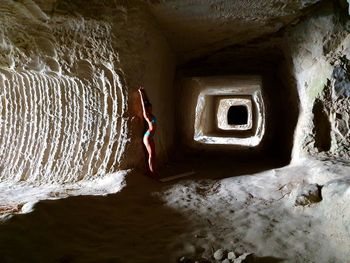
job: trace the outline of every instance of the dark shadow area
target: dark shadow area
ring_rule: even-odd
[[[36,263],[40,262],[75,263],[81,262],[110,263],[138,262],[142,263],[149,262],[171,262],[170,258],[175,249],[168,244],[175,241],[181,233],[185,233],[190,223],[183,215],[165,206],[161,200],[154,193],[161,190],[164,185],[137,173],[127,176],[126,187],[119,193],[106,196],[80,196],[57,200],[43,201],[36,204],[33,212],[21,215],[16,215],[7,221],[0,223],[0,263]]]
[[[314,115],[313,123],[314,125],[315,142],[315,146],[320,152],[323,151],[329,151],[331,146],[331,125],[327,115],[323,106],[323,104],[321,100],[317,99],[314,104],[312,111]]]
[[[189,179],[197,180],[204,179],[215,180],[232,177],[246,175],[250,175],[272,169],[283,167],[280,160],[272,158],[268,156],[264,157],[259,154],[246,152],[240,154],[228,153],[229,152],[223,153],[222,151],[214,152],[202,152],[186,151],[185,150],[174,153],[169,161],[160,168],[160,177],[176,176],[181,174],[193,172],[194,173],[184,178]],[[182,180],[183,178],[175,180],[175,181]]]
[[[268,257],[254,257],[254,260],[253,258],[252,263],[276,263],[285,261],[286,260],[282,258]]]

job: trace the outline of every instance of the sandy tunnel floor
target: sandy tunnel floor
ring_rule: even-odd
[[[300,164],[266,171],[255,174],[236,176],[239,169],[223,169],[221,174],[210,179],[208,175],[214,171],[213,163],[208,162],[200,167],[195,167],[196,175],[180,180],[167,183],[158,183],[136,172],[126,177],[126,187],[118,193],[106,196],[80,196],[57,200],[39,202],[31,213],[15,215],[0,224],[0,262],[153,262],[175,262],[182,257],[182,262],[218,262],[213,257],[214,252],[221,248],[240,254],[247,252],[255,254],[255,262],[348,262],[350,241],[348,216],[350,212],[349,198],[350,190],[350,168],[340,163],[322,162],[309,160]],[[296,206],[295,201],[298,191],[303,187],[313,183],[322,185],[322,201],[306,206]]]

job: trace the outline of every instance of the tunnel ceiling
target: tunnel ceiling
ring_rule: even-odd
[[[322,2],[319,0],[216,0],[173,0],[169,1],[153,0],[148,1],[149,8],[163,30],[173,48],[178,54],[181,60],[188,60],[188,59],[201,56],[224,47],[244,42],[269,34],[276,32],[289,23],[296,22],[299,18],[307,13],[317,3]]]
[[[297,23],[300,18],[318,6],[319,2],[325,2],[325,0],[207,0],[34,0],[42,9],[49,13],[55,8],[69,10],[75,13],[80,12],[84,15],[92,16],[116,15],[117,6],[132,8],[139,6],[144,9],[148,8],[150,12],[168,40],[173,49],[176,53],[180,63],[183,63],[193,58],[197,58],[225,47],[237,44],[243,44],[248,41],[277,32],[286,25],[292,23]]]

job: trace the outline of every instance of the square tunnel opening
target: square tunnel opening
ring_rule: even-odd
[[[248,110],[246,106],[240,105],[236,105],[238,106],[230,106],[230,107],[227,112],[227,123],[230,125],[244,125],[248,124]]]
[[[256,102],[253,96],[241,96],[235,95],[237,96],[222,96],[217,98],[216,102],[217,106],[216,111],[216,118],[217,128],[221,130],[241,131],[245,131],[249,130],[253,128],[254,117],[258,116],[257,113],[253,114]],[[237,108],[242,107],[241,111],[242,115],[238,117],[238,112],[235,111]]]
[[[195,170],[198,163],[198,169],[212,170],[214,174],[218,174],[215,169],[219,170],[222,177],[252,173],[284,166],[290,164],[293,145],[294,132],[299,114],[299,101],[295,84],[291,79],[292,73],[282,51],[265,46],[264,48],[257,48],[255,54],[248,54],[249,47],[232,48],[178,66],[175,84],[176,88],[176,97],[181,98],[176,109],[177,114],[176,121],[177,130],[175,135],[178,139],[174,156],[172,162],[189,163]],[[225,176],[225,168],[228,174]]]

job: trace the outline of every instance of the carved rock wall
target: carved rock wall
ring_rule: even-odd
[[[168,148],[173,144],[172,129],[171,87],[174,68],[171,50],[142,5],[122,4],[115,5],[109,1],[90,1],[88,6],[82,2],[58,1],[49,2],[26,0],[20,1],[6,0],[0,3],[0,108],[0,181],[18,182],[27,181],[39,183],[74,182],[96,178],[119,169],[142,166],[145,157],[142,147],[142,138],[144,126],[140,103],[137,92],[138,85],[144,85],[154,106],[155,114],[161,123],[156,140],[159,159],[165,158]]]
[[[350,50],[350,35],[347,26],[349,22],[349,15],[337,7],[326,10],[300,24],[289,32],[288,39],[289,48],[288,52],[291,56],[292,66],[301,103],[300,116],[295,137],[294,156],[296,160],[300,157],[311,156],[323,159],[327,158],[350,161],[349,119],[350,93],[350,70],[349,66]]]
[[[117,55],[112,49],[111,26],[106,22],[67,16],[58,16],[50,18],[32,1],[17,2],[13,1],[1,2],[1,17],[0,94],[1,98],[0,111],[1,115],[0,130],[1,136],[0,177],[2,181],[72,182],[108,173],[117,169],[123,150],[127,122],[122,117],[126,109],[125,97],[121,76],[117,70]]]

